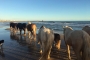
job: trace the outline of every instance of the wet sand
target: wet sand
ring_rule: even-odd
[[[5,41],[3,45],[3,49],[1,50],[0,48],[0,60],[39,60],[39,59],[41,56],[40,51],[39,53],[40,49],[40,45],[36,43],[36,44],[32,41],[34,40],[31,40],[27,37],[20,36],[18,33],[15,35],[11,34],[10,31],[11,30],[5,29],[8,27],[3,27],[1,28],[0,29],[0,39],[4,39]],[[66,47],[63,39],[62,37],[61,48],[62,49],[58,50],[53,46],[51,52],[51,59],[49,60],[68,60],[66,49]],[[72,60],[76,60],[76,57],[72,49],[71,50],[71,56]]]

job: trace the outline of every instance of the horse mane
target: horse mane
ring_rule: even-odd
[[[41,30],[41,28],[45,28],[46,27],[42,25],[40,28]]]
[[[67,26],[65,27],[70,29],[73,30],[71,27]]]
[[[64,26],[66,27],[62,27],[66,29],[67,28],[72,29],[70,30],[74,30],[70,27],[68,26]]]

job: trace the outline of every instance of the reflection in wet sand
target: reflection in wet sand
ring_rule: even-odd
[[[2,57],[5,57],[5,55],[3,51],[3,47],[1,45],[0,54]]]
[[[29,38],[28,38],[27,34],[26,36],[21,35],[17,33],[15,34],[8,32],[7,34],[5,33],[4,32],[2,36],[5,36],[5,43],[2,45],[4,45],[3,48],[3,52],[0,52],[0,60],[39,60],[40,56],[41,58],[40,49],[40,45],[36,43],[38,42],[36,41],[34,41]],[[51,52],[51,59],[48,60],[68,60],[66,49],[66,47],[64,41],[62,40],[61,44],[61,48],[62,49],[58,50],[53,46]],[[76,58],[76,57],[73,51],[71,51],[71,54],[72,60],[75,60]]]
[[[35,58],[35,60],[38,60],[40,56],[39,51],[38,47],[37,49],[38,44],[36,47],[36,42],[33,40],[29,40],[31,39],[26,37],[28,36],[18,35],[20,34],[15,34],[11,33],[10,36],[11,39],[14,40],[15,40],[22,46],[27,46],[27,51],[28,52],[24,52],[26,54],[27,53],[27,57],[29,58],[24,58],[26,57],[23,58],[26,59],[31,58],[29,59],[34,59]],[[20,50],[20,52],[21,52],[23,51]],[[18,49],[22,48],[21,46],[20,48]],[[32,58],[29,57],[32,56]],[[38,52],[37,53],[37,51],[38,51]],[[25,56],[26,56],[26,55],[25,54]],[[35,56],[36,56],[37,57],[35,57]],[[21,54],[21,53],[20,53],[20,54]]]
[[[23,55],[23,53],[25,54],[25,57],[23,58],[24,60],[29,60],[30,59],[30,60],[39,60],[39,58],[41,57],[41,54],[40,54],[40,45],[39,44],[37,44],[37,41],[32,40],[26,36],[20,35],[19,34],[10,34],[10,37],[12,40],[16,40],[19,43],[19,45],[21,45],[22,47],[19,47],[18,50],[15,50],[15,51],[18,51],[22,53],[18,53]],[[53,46],[52,50],[51,50],[51,59],[48,60],[68,60],[67,53],[66,53],[66,47],[62,45],[62,44],[65,44],[63,43],[61,44],[61,49],[60,50],[56,49],[56,47]],[[73,51],[71,51],[72,58],[74,60],[76,59],[76,56],[74,55]],[[25,46],[27,47],[27,51],[25,51],[25,48],[23,48]],[[18,54],[17,52],[15,52],[15,54]],[[63,40],[62,42],[64,42]],[[21,50],[23,48],[23,50]],[[25,51],[25,52],[24,52]],[[23,52],[23,53],[22,52]]]
[[[10,36],[10,37],[12,40],[16,40],[20,45],[24,45],[31,44],[35,45],[36,44],[35,41],[29,38],[26,37],[28,36],[24,36],[19,34],[15,34],[11,33]]]
[[[19,40],[19,36],[13,33],[11,33],[10,36],[11,39],[14,40]]]

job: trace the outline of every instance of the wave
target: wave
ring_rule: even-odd
[[[83,27],[87,25],[90,26],[90,22],[88,21],[42,21],[44,22],[40,21],[31,21],[31,22],[36,24],[38,29],[43,25],[47,27],[48,28],[52,29],[56,31],[62,31],[63,30],[63,26],[67,26],[65,25],[72,27],[74,29],[79,29],[79,30],[83,28]],[[0,23],[0,26],[9,26],[9,22],[5,23]],[[27,23],[27,22],[26,21],[26,23]]]

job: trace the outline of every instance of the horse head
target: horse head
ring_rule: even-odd
[[[4,40],[0,40],[0,44],[4,43]]]

